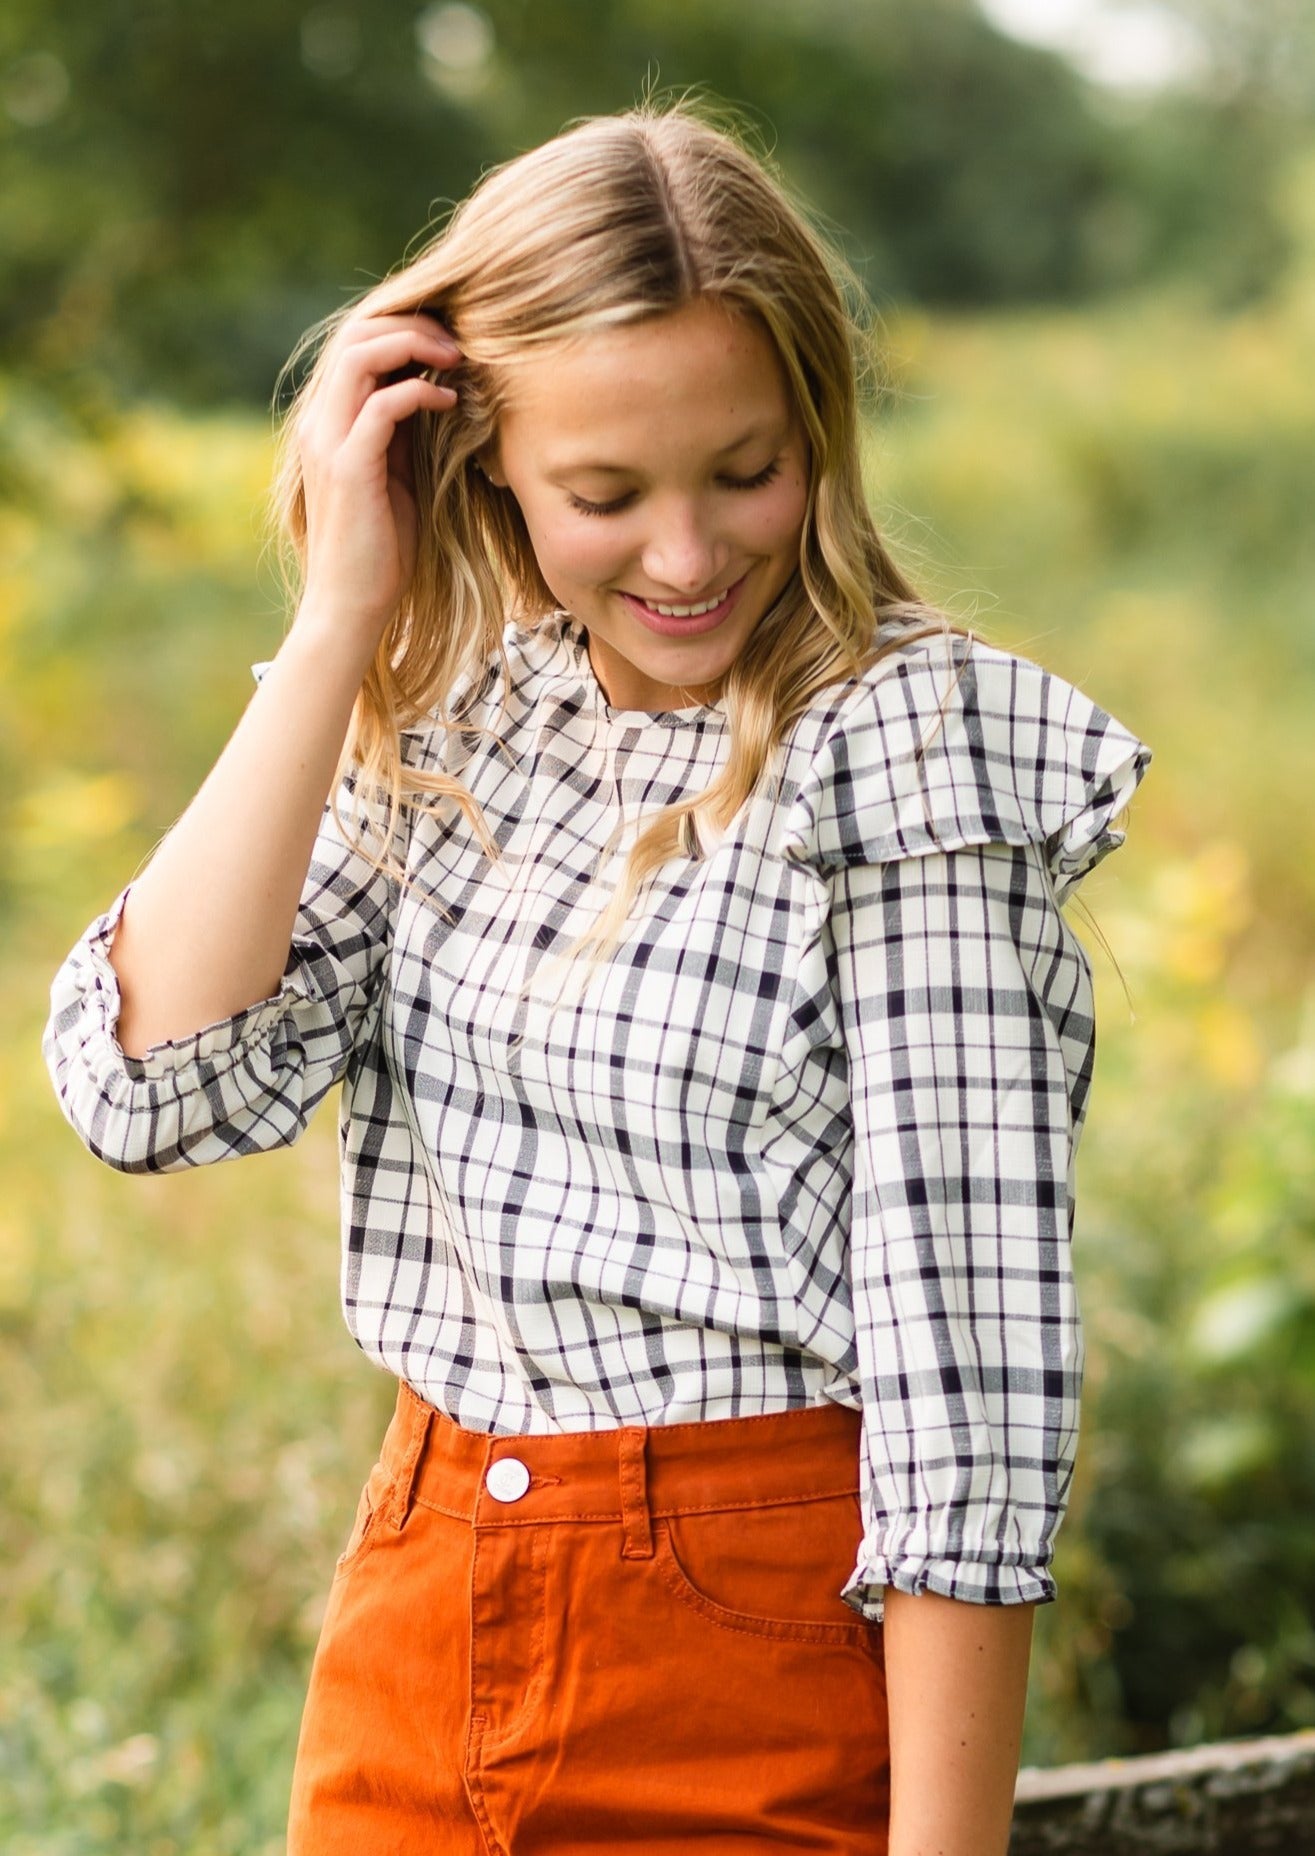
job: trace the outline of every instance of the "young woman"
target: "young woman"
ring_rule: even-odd
[[[1035,1606],[1056,1596],[1050,1564],[1074,1469],[1083,1353],[1071,1260],[1074,1160],[1092,1073],[1092,972],[1060,904],[1113,847],[1150,750],[1062,678],[980,640],[919,600],[874,529],[859,474],[861,344],[840,267],[763,163],[688,107],[648,107],[585,123],[490,174],[415,260],[333,317],[282,433],[275,505],[300,575],[294,621],[211,774],[147,866],[90,925],[56,974],[44,1051],[67,1118],[93,1153],[123,1171],[175,1171],[289,1144],[340,1079],[344,1314],[363,1351],[399,1380],[397,1407],[337,1570],[310,1683],[292,1790],[292,1855],[799,1849],[856,1856],[996,1856],[1006,1850]]]

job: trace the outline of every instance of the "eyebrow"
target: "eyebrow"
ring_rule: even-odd
[[[560,484],[566,477],[582,473],[628,476],[637,474],[633,466],[597,460],[570,460],[560,465],[546,477],[548,482]],[[752,441],[772,434],[778,430],[779,421],[769,421],[756,423],[715,455],[720,459],[739,450]]]

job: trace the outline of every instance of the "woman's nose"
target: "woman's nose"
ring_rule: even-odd
[[[674,593],[696,595],[716,590],[717,577],[729,560],[729,545],[713,536],[698,510],[688,505],[680,508],[669,508],[654,525],[643,552],[643,571],[653,586]]]

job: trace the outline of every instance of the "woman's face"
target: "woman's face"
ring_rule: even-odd
[[[518,501],[544,579],[558,604],[588,628],[590,661],[610,705],[653,712],[717,698],[721,680],[797,566],[808,491],[808,446],[774,344],[758,322],[704,299],[643,322],[617,327],[515,365],[488,473]]]

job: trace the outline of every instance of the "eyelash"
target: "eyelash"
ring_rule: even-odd
[[[587,501],[568,492],[569,503],[578,512],[591,515],[606,516],[620,512],[631,499],[627,496],[608,503],[595,503]],[[780,459],[776,459],[753,477],[745,479],[727,479],[728,487],[738,491],[748,491],[763,487],[778,475],[781,463]]]

